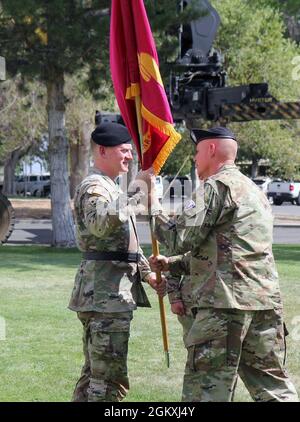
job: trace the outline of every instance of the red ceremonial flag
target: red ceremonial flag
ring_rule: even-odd
[[[143,0],[112,0],[110,32],[110,58],[111,72],[117,101],[124,121],[136,145],[143,170],[153,167],[156,174],[158,174],[169,155],[182,136],[174,130],[172,116],[159,70],[159,63],[154,40],[148,20]]]

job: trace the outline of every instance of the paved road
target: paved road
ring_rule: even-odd
[[[272,210],[275,217],[278,216],[282,216],[299,217],[300,220],[300,206],[294,205],[290,203],[286,202],[279,206],[272,205]],[[171,202],[171,206],[175,209],[180,205],[181,205],[181,201],[179,198],[175,198],[175,202]]]
[[[52,225],[50,220],[20,220],[16,222],[15,228],[7,244],[51,244]],[[274,226],[274,243],[300,244],[300,226],[291,225],[293,226]],[[150,238],[149,225],[145,222],[138,222],[138,231],[141,244],[150,244]]]
[[[275,227],[274,230],[274,242],[272,243],[279,244],[300,244],[300,226],[296,227],[291,227],[285,226],[287,227]]]
[[[52,225],[51,220],[41,220],[26,219],[22,220],[17,220],[13,231],[7,243],[8,244],[51,244],[52,230]]]
[[[274,215],[277,216],[283,215],[287,216],[300,217],[300,206],[289,204],[291,203],[284,203],[284,204],[280,206],[276,206],[272,205],[272,210]]]

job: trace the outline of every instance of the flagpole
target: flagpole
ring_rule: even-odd
[[[159,304],[160,312],[161,324],[163,341],[163,345],[166,359],[166,363],[168,368],[170,367],[169,344],[168,338],[168,334],[165,308],[163,299],[164,298],[159,296]],[[150,223],[151,238],[152,242],[152,251],[154,256],[158,256],[160,254],[159,249],[158,241],[155,239],[152,226]],[[157,282],[160,283],[162,282],[161,276],[161,272],[160,271],[156,271]]]
[[[168,368],[170,367],[169,346],[167,325],[165,308],[163,298],[159,296],[159,304],[161,324],[163,341],[163,345],[166,359],[166,363]],[[142,127],[141,104],[141,99],[139,95],[135,97],[135,102],[137,121],[138,125],[140,145],[141,155],[141,160],[143,156],[143,148]],[[159,246],[157,241],[154,236],[152,225],[150,223],[150,228],[152,244],[152,252],[154,256],[159,256]],[[159,284],[162,282],[161,273],[160,271],[156,271],[157,284]]]

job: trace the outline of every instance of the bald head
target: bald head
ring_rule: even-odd
[[[237,142],[233,139],[224,139],[220,138],[218,139],[206,139],[202,141],[197,144],[197,150],[195,158],[195,161],[199,177],[204,180],[208,177],[216,173],[223,165],[228,164],[234,164],[237,154],[238,147]]]
[[[198,144],[205,144],[205,148],[207,148],[213,152],[214,152],[216,161],[217,160],[224,161],[230,160],[234,162],[236,158],[238,146],[236,141],[232,139],[207,139]]]

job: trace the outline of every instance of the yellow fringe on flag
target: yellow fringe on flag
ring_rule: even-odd
[[[153,168],[156,175],[159,174],[160,171],[168,157],[171,153],[181,138],[181,136],[174,128],[172,124],[163,120],[156,116],[148,110],[142,104],[141,111],[142,117],[147,121],[154,127],[163,133],[169,136],[169,138],[163,146],[155,159],[153,163]]]
[[[127,88],[126,92],[126,96],[125,97],[127,100],[132,99],[135,97],[140,95],[140,84],[138,83],[131,83],[131,85]]]
[[[174,134],[170,136],[167,142],[165,143],[154,161],[153,166],[154,172],[157,176],[160,173],[161,169],[177,144],[180,140],[181,139],[181,135],[174,130]]]

